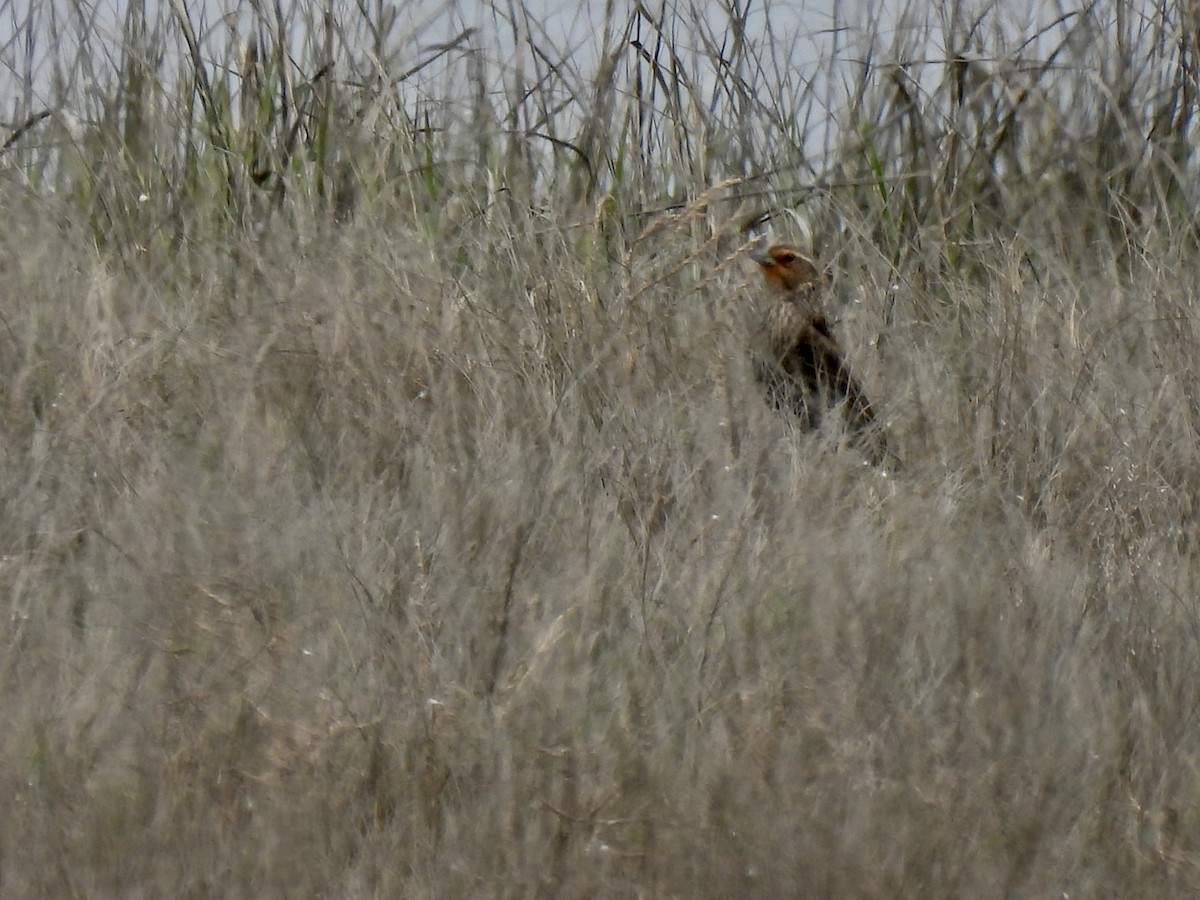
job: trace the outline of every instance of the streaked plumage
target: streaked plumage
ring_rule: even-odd
[[[878,465],[888,455],[883,434],[876,424],[871,404],[859,383],[853,376],[823,309],[825,279],[810,259],[797,249],[784,245],[776,245],[751,257],[761,267],[768,295],[753,345],[755,377],[764,386],[769,402],[777,409],[793,412],[803,429],[817,429],[828,414],[841,416],[852,443]]]

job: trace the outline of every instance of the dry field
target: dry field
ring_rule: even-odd
[[[520,61],[499,64],[479,31],[430,51],[361,11],[306,9],[257,21],[254,53],[173,8],[129,11],[116,55],[83,43],[41,103],[33,75],[7,46],[0,232],[0,895],[7,897],[746,897],[1165,898],[1200,894],[1200,373],[1196,41],[1183,7],[1159,6],[1131,23],[1117,1],[1072,12],[1035,34],[968,5],[886,35],[861,28],[818,68],[828,91],[781,62],[783,4],[751,35],[734,5],[723,26],[672,6],[662,16],[609,10],[592,70],[506,11]],[[751,234],[795,235],[802,217],[834,274],[842,337],[903,464],[881,473],[826,435],[801,435],[757,393],[746,354]],[[291,59],[277,36],[308,34]]]

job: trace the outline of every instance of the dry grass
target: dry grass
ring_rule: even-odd
[[[773,35],[731,48],[707,125],[694,125],[688,72],[668,67],[671,31],[638,18],[590,80],[559,60],[491,122],[431,101],[425,120],[358,78],[350,52],[282,107],[222,99],[220,80],[135,79],[137,65],[113,71],[113,109],[68,119],[67,95],[5,148],[0,238],[1,579],[6,615],[0,650],[0,892],[7,896],[1165,897],[1200,890],[1200,612],[1197,608],[1197,256],[1181,197],[1196,187],[1189,159],[1164,164],[1167,124],[1113,176],[1082,142],[1066,169],[1036,177],[1038,151],[1063,154],[1068,129],[1111,127],[1070,93],[1094,83],[1079,35],[1069,45],[1078,74],[1038,93],[1014,62],[1009,93],[961,60],[915,105],[869,68],[829,143],[823,175],[797,169],[798,145],[727,147],[785,133],[816,100],[803,92],[751,106]],[[754,207],[793,207],[802,195],[836,266],[844,339],[905,463],[892,477],[771,415],[751,379],[745,353],[741,222]],[[604,114],[566,148],[528,135],[555,135],[555,91]],[[1170,55],[1110,82],[1157,97]],[[121,127],[135,106],[157,141],[131,144]],[[965,142],[1008,156],[997,181]],[[440,61],[478,66],[468,42]],[[735,158],[762,161],[762,179],[733,169]],[[1132,142],[1140,120],[1126,115],[1117,131]]]

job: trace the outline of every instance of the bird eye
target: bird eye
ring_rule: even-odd
[[[788,252],[786,253],[780,254],[778,258],[781,263],[785,264],[789,264],[795,261],[797,257],[792,253]]]

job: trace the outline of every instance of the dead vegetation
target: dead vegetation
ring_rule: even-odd
[[[688,22],[700,48],[679,46],[670,15],[604,19],[593,72],[529,24],[512,23],[524,64],[491,71],[481,31],[436,44],[405,43],[394,21],[339,23],[371,47],[326,39],[324,18],[256,22],[255,50],[226,61],[178,5],[160,27],[131,11],[118,68],[85,42],[94,80],[15,113],[1,154],[0,315],[0,583],[3,587],[0,890],[5,896],[1186,896],[1198,890],[1196,485],[1195,172],[1189,143],[1194,33],[1171,7],[1156,8],[1138,33],[1117,9],[1091,5],[1034,34],[1014,32],[993,14],[859,36],[811,63],[814,73],[858,72],[838,103],[783,64],[782,11],[758,23],[730,7],[725,44],[710,18]],[[799,436],[764,405],[746,354],[744,224],[772,211],[781,233],[801,207],[834,266],[840,337],[906,465],[889,477],[823,441]],[[160,44],[185,51],[206,77],[166,78]],[[289,57],[276,38],[304,25],[309,56]],[[935,31],[952,52],[935,64],[923,49]]]

